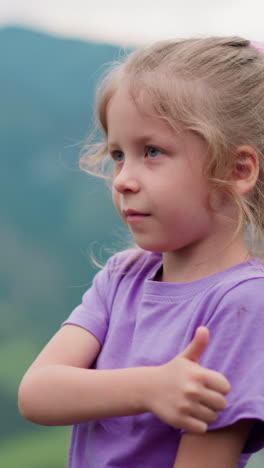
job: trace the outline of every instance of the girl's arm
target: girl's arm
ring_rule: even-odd
[[[125,369],[105,370],[89,369],[100,351],[101,345],[94,335],[75,325],[64,325],[43,350],[24,376],[19,389],[19,407],[21,414],[32,422],[45,425],[70,425],[93,419],[131,415],[150,411],[172,426],[195,432],[205,432],[208,422],[213,422],[217,416],[217,411],[223,409],[225,405],[224,395],[229,389],[229,385],[224,377],[216,372],[202,367],[192,361],[197,360],[207,344],[208,337],[206,329],[200,328],[193,340],[183,353],[164,365],[153,367],[137,367]]]
[[[241,420],[233,425],[220,429],[211,431],[201,435],[185,433],[182,437],[176,458],[174,468],[236,468],[238,460],[253,424],[253,420]]]
[[[45,425],[70,425],[92,419],[133,414],[141,411],[141,401],[138,401],[145,378],[141,369],[102,371],[89,369],[98,355],[101,345],[95,336],[79,326],[71,325],[64,325],[45,347],[26,373],[20,385],[18,395],[18,405],[22,416],[34,423]],[[141,384],[136,385],[139,379]]]

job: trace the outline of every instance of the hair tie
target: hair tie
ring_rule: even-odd
[[[252,41],[251,40],[250,44],[261,53],[264,54],[264,42]]]

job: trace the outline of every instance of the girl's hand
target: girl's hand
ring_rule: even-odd
[[[199,327],[196,331],[194,338],[185,351],[167,363],[161,366],[152,369],[152,377],[149,382],[149,392],[147,392],[147,408],[167,424],[191,432],[204,433],[207,429],[207,424],[213,422],[217,419],[217,412],[225,408],[225,399],[224,395],[229,392],[230,386],[225,377],[215,371],[204,368],[198,364],[198,360],[208,344],[209,334],[207,327]]]

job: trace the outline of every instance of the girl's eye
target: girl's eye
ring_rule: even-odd
[[[117,151],[113,151],[111,154],[112,159],[116,162],[122,162],[124,159],[124,153],[121,151],[115,150]]]
[[[147,156],[151,158],[154,158],[160,155],[161,153],[161,151],[155,147],[149,146],[147,146],[145,150],[145,156]]]

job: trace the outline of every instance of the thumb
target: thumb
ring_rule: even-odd
[[[181,354],[181,356],[194,362],[198,362],[202,354],[206,348],[208,344],[209,338],[209,331],[206,327],[202,326],[201,326],[196,329],[196,330],[195,334],[191,342],[185,349]]]

